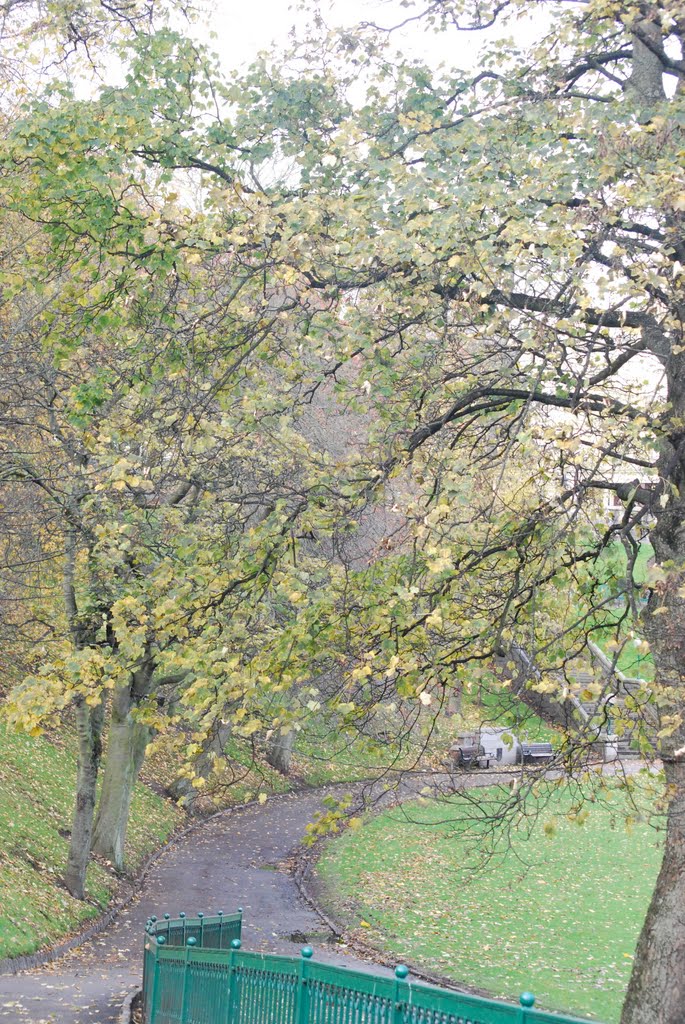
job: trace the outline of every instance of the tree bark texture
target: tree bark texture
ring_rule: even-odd
[[[295,737],[295,731],[291,728],[287,733],[283,733],[280,729],[275,729],[267,743],[266,750],[266,758],[269,764],[283,775],[288,775],[290,771],[292,755]]]
[[[666,764],[666,780],[673,793],[669,809],[663,862],[638,944],[635,960],[621,1019],[621,1024],[681,1024],[685,1018],[685,870],[685,763]]]
[[[76,722],[78,741],[78,766],[75,802],[69,851],[64,877],[65,884],[69,892],[78,899],[85,899],[86,872],[90,856],[98,774],[102,751],[102,733],[104,714],[103,705],[89,706],[81,696],[76,705]]]
[[[635,960],[620,1024],[682,1024],[685,1018],[685,804],[685,438],[681,426],[685,412],[685,358],[681,347],[669,360],[668,387],[672,419],[660,450],[660,473],[669,483],[668,500],[656,513],[656,521],[651,537],[657,563],[664,567],[664,579],[653,587],[642,622],[655,664],[654,692],[661,726],[667,726],[658,739],[658,752],[663,761],[669,802],[663,863],[638,944]]]
[[[150,738],[150,731],[148,727],[136,720],[135,673],[133,685],[119,687],[114,691],[102,787],[94,829],[92,850],[112,863],[117,872],[123,872],[125,865],[125,841],[133,792]]]
[[[685,600],[679,593],[685,584],[685,571],[668,572],[666,583],[653,591],[644,618],[645,633],[650,643],[656,670],[655,691],[663,724],[677,723],[677,727],[659,740],[659,752],[663,760],[669,801],[663,863],[638,944],[634,965],[620,1024],[681,1024],[685,1018],[685,883],[685,725],[683,721],[683,690],[685,686]],[[660,517],[652,537],[659,562],[668,563],[678,549],[678,562],[683,566],[685,551],[685,511],[680,498],[673,498]]]
[[[637,23],[633,37],[633,57],[630,87],[643,107],[647,111],[665,97],[663,82],[663,66],[657,52],[663,47],[661,28],[655,22],[644,18]]]

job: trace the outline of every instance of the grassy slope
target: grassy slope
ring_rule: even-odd
[[[92,862],[88,872],[87,902],[72,899],[59,880],[67,855],[76,767],[73,738],[68,729],[52,740],[19,735],[0,725],[0,957],[21,955],[55,942],[97,915],[107,904],[119,880],[102,863]],[[249,746],[230,742],[231,766],[223,773],[215,794],[218,806],[230,806],[262,793],[282,792],[301,782],[311,784],[365,777],[387,763],[387,751],[369,744],[340,742],[332,749],[329,738],[315,731],[302,740],[302,752],[295,755],[292,779],[286,779],[262,761],[257,763]],[[127,863],[133,871],[151,851],[158,847],[182,818],[182,812],[141,783],[136,787],[127,839]],[[148,759],[142,775],[147,783],[168,782],[175,768],[162,751]],[[407,756],[413,763],[415,752]],[[209,800],[205,810],[213,810]]]
[[[334,733],[321,723],[311,722],[298,739],[294,757],[295,766],[307,784],[318,785],[330,782],[350,782],[367,779],[382,773],[442,767],[441,761],[446,758],[457,726],[450,723],[443,724],[440,730],[433,733],[429,742],[420,736],[405,740],[400,747],[392,743],[376,741],[362,736],[353,738],[340,733]]]
[[[60,939],[105,907],[117,881],[102,864],[91,863],[88,878],[88,903],[73,900],[58,881],[66,859],[76,769],[72,738],[68,730],[54,741],[17,735],[0,725],[3,756],[0,765],[0,956],[20,955]],[[362,738],[351,740],[341,735],[332,736],[326,725],[313,717],[298,738],[291,777],[284,778],[261,759],[256,760],[250,744],[229,741],[227,752],[230,759],[225,769],[202,792],[202,810],[209,812],[261,795],[286,791],[299,784],[315,785],[364,779],[390,768],[440,767],[457,726],[453,721],[441,727],[439,735],[431,736],[430,751],[424,751],[421,739],[414,739],[398,753],[392,746]],[[138,785],[128,832],[128,862],[133,868],[167,836],[182,815],[174,806],[156,796],[147,786]],[[147,759],[141,776],[149,784],[166,785],[182,762],[177,749],[163,745]]]
[[[100,912],[116,887],[117,879],[102,865],[92,862],[88,875],[88,902],[81,902],[73,899],[59,882],[66,859],[75,776],[75,758],[67,735],[65,742],[55,745],[44,738],[36,739],[18,735],[0,725],[1,756],[0,761],[0,957],[27,953],[57,940]],[[142,784],[136,788],[128,837],[128,862],[134,868],[163,841],[180,819],[180,812]]]
[[[636,942],[660,862],[657,833],[643,820],[626,829],[623,814],[624,798],[616,792],[610,800],[596,802],[583,826],[565,817],[573,799],[569,792],[555,793],[541,813],[530,842],[523,831],[513,833],[511,846],[476,874],[476,848],[469,845],[461,827],[446,823],[446,805],[432,802],[413,809],[409,816],[428,823],[425,828],[406,820],[401,810],[387,813],[331,842],[318,867],[330,905],[361,936],[401,958],[421,962],[432,970],[514,1000],[524,988],[534,991],[541,1007],[594,1016],[610,1024],[618,1019]]]

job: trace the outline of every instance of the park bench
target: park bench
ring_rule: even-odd
[[[490,762],[493,758],[485,752],[483,745],[479,744],[469,745],[465,744],[453,745],[450,750],[450,754],[455,768],[459,768],[468,769],[474,767],[486,768],[490,767]]]
[[[522,743],[522,755],[524,764],[529,764],[540,763],[551,760],[553,756],[552,744],[548,742],[538,742],[534,743]]]

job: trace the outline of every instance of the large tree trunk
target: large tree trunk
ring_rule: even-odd
[[[668,368],[668,394],[672,419],[662,443],[659,469],[667,483],[664,503],[654,504],[656,524],[651,534],[657,564],[663,569],[663,577],[654,583],[643,619],[643,626],[655,664],[654,698],[662,729],[658,742],[658,752],[663,761],[669,802],[663,864],[638,944],[634,966],[620,1024],[682,1024],[685,1017],[685,802],[685,436],[682,429],[685,415],[685,350],[681,343],[670,357]]]
[[[101,694],[96,697],[94,703],[88,703],[84,694],[75,697],[76,725],[78,742],[77,779],[70,843],[64,877],[65,884],[69,892],[78,899],[85,899],[86,873],[90,855],[98,776],[102,752],[102,736],[104,709]],[[63,584],[64,605],[75,649],[81,650],[93,642],[95,631],[80,617],[76,597],[75,583],[77,550],[77,532],[74,524],[77,519],[79,494],[75,493],[70,504],[71,523],[65,533],[65,552]]]
[[[666,780],[674,792],[669,809],[663,862],[637,948],[634,968],[630,981],[621,1019],[622,1024],[681,1024],[685,1018],[685,910],[685,763],[666,763]]]
[[[656,671],[653,689],[662,724],[668,727],[658,741],[658,750],[663,760],[669,802],[663,863],[639,941],[633,970],[620,1024],[681,1024],[685,1018],[685,973],[682,968],[685,961],[685,726],[683,722],[685,678],[685,566],[685,506],[681,498],[672,495],[664,511],[659,514],[653,540],[659,562],[667,566],[664,581],[653,590],[644,619],[644,629],[652,650]],[[683,479],[676,481],[682,488]]]
[[[633,51],[632,74],[628,84],[629,90],[633,92],[639,103],[646,111],[665,98],[663,82],[663,65],[658,55],[663,48],[662,29],[656,22],[645,18],[637,22],[632,39]]]
[[[76,720],[78,740],[78,766],[75,804],[72,825],[70,845],[64,879],[66,887],[75,898],[84,899],[86,874],[91,848],[91,841],[98,774],[102,750],[103,706],[101,702],[94,706],[89,706],[81,696],[76,702]]]
[[[274,729],[272,734],[267,743],[266,750],[266,758],[269,764],[283,775],[289,775],[295,736],[295,730],[291,728],[285,733],[280,729]]]
[[[102,787],[94,829],[92,850],[109,861],[117,871],[122,872],[125,866],[125,842],[133,790],[143,763],[147,745],[150,739],[150,728],[135,720],[135,711],[141,692],[146,690],[151,672],[150,668],[146,667],[133,674],[132,685],[118,687],[114,690]]]

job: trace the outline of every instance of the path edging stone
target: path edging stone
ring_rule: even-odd
[[[138,986],[127,993],[122,1004],[119,1020],[119,1024],[131,1024],[133,1004],[137,997],[142,995],[142,989]]]

